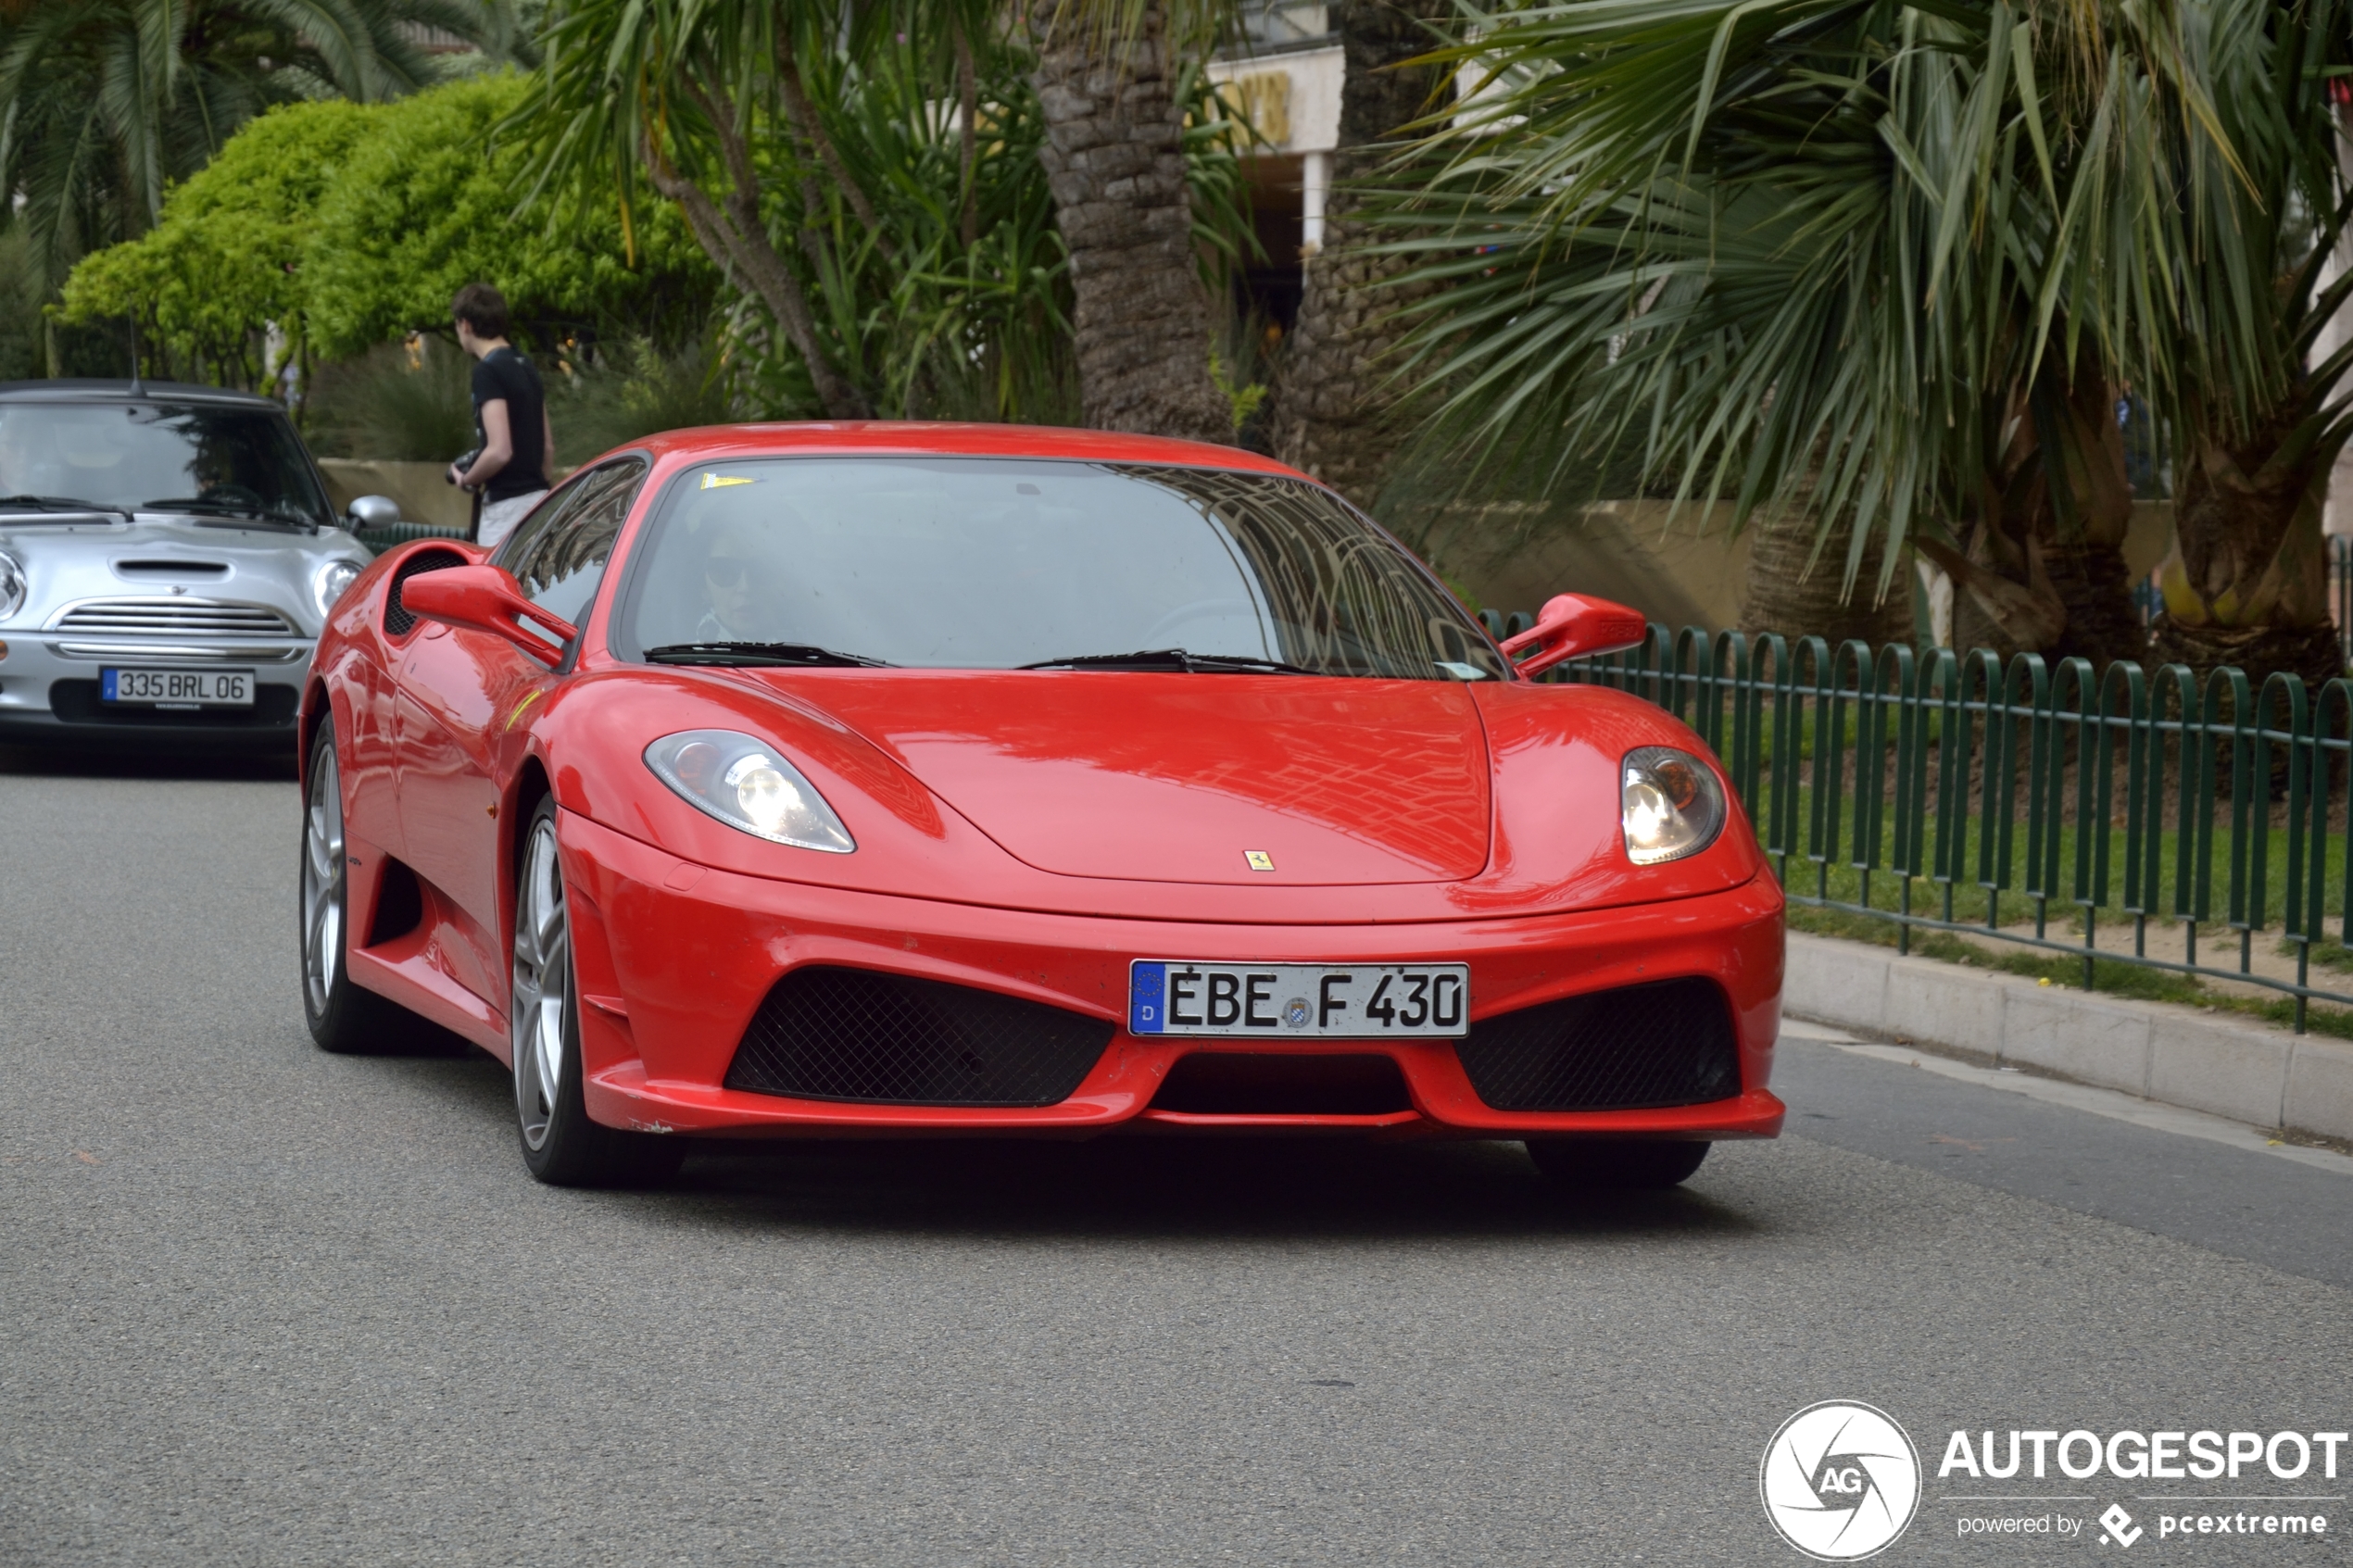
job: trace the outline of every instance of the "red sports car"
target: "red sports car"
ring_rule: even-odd
[[[1714,1139],[1775,1135],[1784,1109],[1768,1089],[1782,963],[1782,897],[1711,755],[1675,718],[1613,689],[1531,683],[1534,669],[1640,637],[1632,611],[1564,594],[1531,632],[1499,647],[1426,568],[1332,492],[1277,464],[1233,449],[1092,432],[880,423],[747,426],[673,433],[597,461],[558,489],[494,551],[432,541],[387,553],[342,598],[321,642],[301,712],[306,820],[301,889],[305,1010],[322,1047],[363,1050],[417,1013],[510,1063],[525,1164],[549,1183],[637,1181],[675,1167],[684,1135],[742,1136],[1303,1132],[1523,1140],[1549,1174],[1587,1185],[1667,1185],[1691,1174]]]

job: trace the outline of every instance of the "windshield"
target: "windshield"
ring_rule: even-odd
[[[1501,679],[1504,663],[1473,619],[1395,544],[1318,486],[1272,476],[1221,470],[1018,459],[861,458],[732,460],[680,475],[633,569],[619,651],[661,662],[874,663],[926,668],[1165,669],[1213,672],[1277,671],[1430,680]]]
[[[285,523],[328,524],[333,515],[287,419],[273,409],[136,402],[70,404],[0,403],[0,496],[43,497],[131,509],[179,510]]]

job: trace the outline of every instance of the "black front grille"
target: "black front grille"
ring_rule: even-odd
[[[49,690],[51,710],[58,720],[69,724],[182,727],[195,729],[252,730],[292,730],[300,695],[293,685],[256,684],[252,707],[215,707],[192,709],[162,708],[135,704],[107,704],[99,680],[66,680],[54,681]]]
[[[409,556],[396,568],[386,595],[384,621],[386,632],[395,638],[405,636],[414,628],[418,618],[407,609],[402,600],[402,588],[408,580],[423,572],[466,565],[466,558],[453,551],[426,549]]]
[[[1727,999],[1714,982],[1690,977],[1590,994],[1488,1018],[1476,1023],[1456,1048],[1479,1098],[1496,1110],[1533,1111],[1628,1110],[1707,1103],[1731,1097],[1741,1090],[1737,1047]]]
[[[1378,1054],[1324,1055],[1205,1051],[1187,1054],[1175,1064],[1151,1102],[1151,1109],[1183,1113],[1239,1115],[1384,1115],[1412,1110],[1412,1100],[1403,1075],[1392,1058]]]
[[[776,983],[752,1019],[724,1082],[728,1088],[778,1096],[860,1102],[1031,1108],[1057,1103],[1073,1094],[1108,1046],[1115,1026],[1106,1021],[972,987],[857,969],[818,966],[793,971]]]

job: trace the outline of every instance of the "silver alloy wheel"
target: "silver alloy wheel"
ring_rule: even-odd
[[[564,1054],[565,1016],[571,981],[567,917],[553,822],[535,822],[525,859],[516,909],[511,1020],[515,1094],[523,1141],[535,1153],[546,1144],[556,1111]]]
[[[313,771],[307,812],[301,895],[305,984],[313,1018],[321,1018],[327,1012],[344,940],[346,891],[345,835],[337,764],[333,747],[321,748]]]

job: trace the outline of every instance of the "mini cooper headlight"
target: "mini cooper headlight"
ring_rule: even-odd
[[[12,617],[24,604],[27,595],[27,578],[22,565],[10,555],[0,551],[0,621]]]
[[[1637,865],[1659,864],[1695,854],[1711,845],[1720,832],[1727,815],[1723,791],[1713,771],[1697,758],[1673,747],[1641,747],[1628,754],[1622,765],[1622,825],[1628,856]]]
[[[770,744],[740,732],[698,729],[665,736],[648,746],[643,756],[650,770],[693,807],[737,829],[781,844],[830,853],[849,853],[856,847],[846,828],[817,789]]]
[[[314,579],[314,596],[321,615],[330,614],[342,596],[360,573],[362,569],[351,560],[331,560],[318,570]]]

